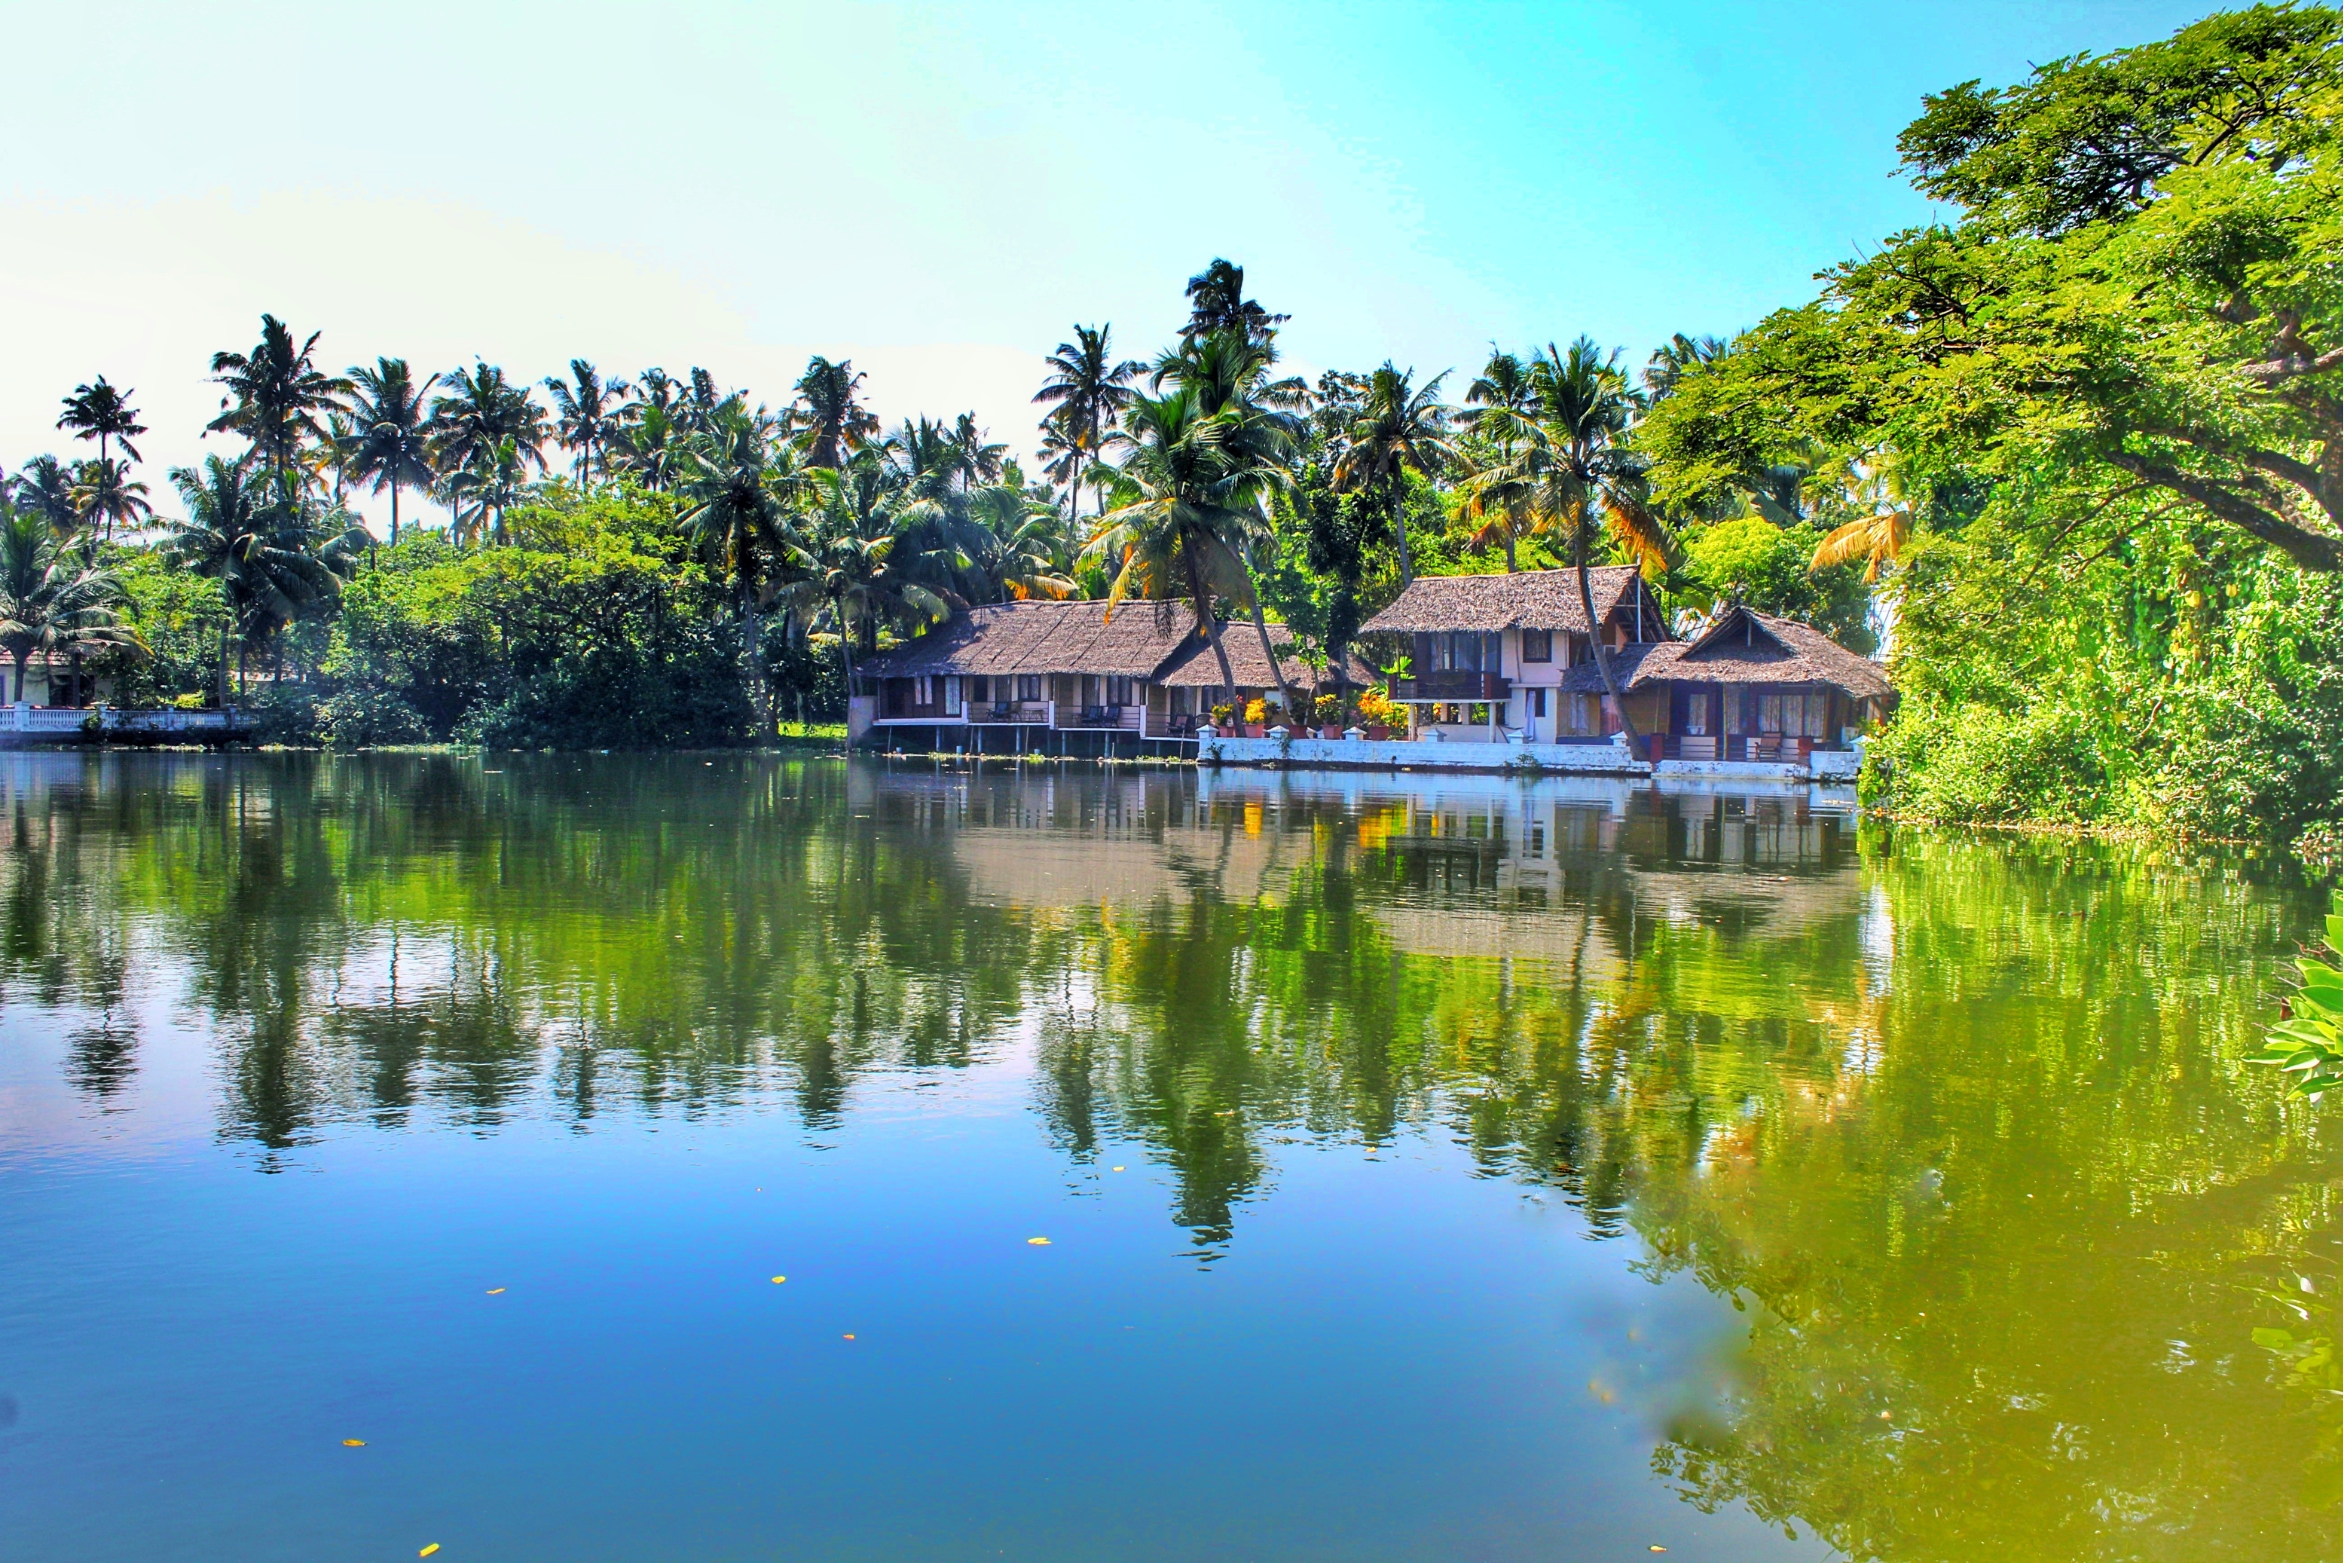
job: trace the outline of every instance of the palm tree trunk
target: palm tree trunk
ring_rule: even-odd
[[[748,673],[746,680],[752,712],[758,724],[760,741],[772,736],[772,724],[769,718],[770,703],[763,657],[760,628],[755,603],[754,587],[744,580],[741,607],[744,643],[743,654]]]
[[[398,542],[399,528],[399,497],[400,485],[394,482],[392,486],[391,501],[391,513],[390,544],[395,548]]]
[[[1234,722],[1242,722],[1243,712],[1234,710],[1238,693],[1231,665],[1222,642],[1220,624],[1207,613],[1205,625],[1207,637],[1215,656],[1223,681],[1223,690],[1232,709]]]
[[[229,626],[224,622],[221,627],[217,687],[218,704],[223,710],[232,704],[229,683]]]
[[[29,649],[20,649],[13,653],[14,667],[14,682],[13,703],[21,704],[24,700],[24,689],[27,665],[29,658]]]
[[[1287,681],[1267,634],[1265,615],[1257,592],[1253,602],[1253,620],[1272,674],[1281,694],[1282,706],[1289,724],[1307,715],[1298,710],[1293,692]]]
[[[1590,626],[1590,638],[1601,679],[1618,715],[1632,753],[1638,747],[1640,740],[1612,665],[1610,648],[1604,644],[1602,629],[1593,611],[1588,562],[1588,534],[1586,521],[1584,517],[1575,534],[1574,559],[1577,583],[1585,615]]]
[[[1405,518],[1404,494],[1395,485],[1391,491],[1390,507],[1391,519],[1395,534],[1403,589],[1413,582],[1413,569]]]

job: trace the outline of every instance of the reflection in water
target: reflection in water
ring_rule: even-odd
[[[2333,1341],[2338,1219],[2335,1128],[2237,1068],[2309,902],[2229,872],[2079,845],[1892,837],[1803,796],[1667,799],[1614,784],[997,770],[971,774],[745,760],[401,757],[10,757],[0,763],[10,821],[0,880],[0,976],[7,1000],[74,1016],[66,1071],[92,1106],[117,1104],[141,1063],[124,996],[156,984],[211,1026],[220,1047],[218,1132],[275,1170],[336,1122],[492,1129],[518,1115],[712,1115],[784,1105],[813,1133],[838,1124],[874,1071],[957,1070],[1031,1048],[1032,1111],[1071,1164],[1137,1139],[1172,1173],[1173,1212],[1203,1264],[1228,1250],[1296,1135],[1376,1147],[1427,1134],[1466,1146],[1479,1173],[1579,1207],[1593,1236],[1628,1235],[1649,1274],[1689,1273],[1751,1321],[1730,1361],[1675,1362],[1648,1396],[1657,1471],[1703,1509],[1739,1503],[1861,1558],[2295,1556],[2335,1527],[2334,1356],[2256,1346],[2257,1327]]]

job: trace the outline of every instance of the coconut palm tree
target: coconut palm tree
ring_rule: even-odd
[[[428,490],[439,477],[431,461],[431,446],[425,400],[440,380],[435,373],[417,384],[406,360],[380,357],[372,369],[353,365],[348,376],[355,389],[347,405],[355,436],[347,462],[351,479],[371,485],[371,493],[390,492],[390,541],[395,547],[399,538],[399,501],[403,487]]]
[[[1195,626],[1212,648],[1229,700],[1235,700],[1236,683],[1223,641],[1216,601],[1251,609],[1259,605],[1242,547],[1260,519],[1253,499],[1259,476],[1228,459],[1223,443],[1227,422],[1204,409],[1202,393],[1192,385],[1175,385],[1165,396],[1136,396],[1126,409],[1123,440],[1131,450],[1121,472],[1133,498],[1103,515],[1083,554],[1114,572],[1105,610],[1109,618],[1127,598],[1186,601]]]
[[[127,465],[103,458],[74,464],[69,500],[81,525],[103,524],[105,539],[111,541],[116,525],[133,530],[152,518],[152,508],[147,499],[147,484],[127,479]]]
[[[570,360],[572,383],[549,377],[543,382],[554,402],[556,436],[562,447],[575,453],[574,470],[582,487],[598,474],[608,477],[611,452],[620,439],[630,387],[622,380],[604,381],[593,364],[581,358]]]
[[[1184,339],[1193,342],[1227,329],[1237,331],[1255,346],[1266,346],[1290,315],[1270,313],[1256,301],[1244,298],[1244,268],[1218,257],[1205,270],[1189,279],[1184,291],[1191,303],[1191,316],[1184,329]]]
[[[1713,336],[1692,337],[1680,332],[1672,335],[1670,341],[1654,352],[1640,376],[1649,401],[1656,403],[1671,394],[1685,375],[1701,366],[1726,358],[1732,345],[1724,339]]]
[[[78,439],[96,439],[100,444],[99,457],[101,464],[110,458],[110,442],[119,444],[131,463],[142,459],[131,440],[147,431],[145,426],[137,422],[138,412],[128,401],[133,392],[112,387],[102,374],[92,383],[78,386],[72,395],[64,399],[64,411],[57,423],[58,429],[74,431]]]
[[[352,388],[348,381],[319,371],[313,357],[319,333],[313,333],[297,347],[291,330],[273,315],[263,314],[261,339],[249,354],[220,351],[211,360],[213,379],[227,389],[220,414],[206,426],[207,432],[234,432],[251,442],[244,460],[276,473],[297,472],[303,441],[322,435],[322,420]]]
[[[451,535],[457,543],[468,546],[484,539],[499,547],[507,541],[505,519],[511,507],[522,500],[528,491],[528,464],[521,444],[509,436],[475,452],[470,462],[447,474],[440,486],[451,512]]]
[[[36,512],[59,534],[70,534],[82,524],[83,519],[75,494],[76,481],[74,470],[60,463],[54,456],[45,454],[33,458],[20,470],[11,487],[13,503],[18,509]]]
[[[242,685],[246,655],[303,613],[335,599],[369,539],[342,511],[318,507],[303,491],[296,473],[256,474],[216,457],[208,457],[202,470],[175,468],[171,475],[187,515],[164,542],[165,556],[190,573],[219,580],[230,621],[222,630],[219,690],[222,705],[230,700],[228,654],[231,632],[236,643],[237,685]]]
[[[848,690],[854,690],[854,648],[875,649],[878,626],[888,621],[907,626],[941,621],[951,608],[941,595],[912,577],[896,563],[903,542],[883,507],[872,502],[882,488],[875,462],[840,469],[809,468],[806,506],[811,522],[802,577],[788,589],[792,601],[806,610],[809,622],[826,622],[837,633]]]
[[[0,509],[0,645],[13,663],[13,701],[23,703],[28,662],[37,651],[52,661],[61,654],[75,660],[92,650],[113,647],[143,649],[143,642],[121,614],[125,593],[118,579],[97,565],[90,550],[75,545],[36,512]]]
[[[1371,493],[1384,505],[1397,545],[1403,587],[1414,579],[1405,521],[1406,473],[1411,470],[1430,478],[1456,456],[1447,434],[1448,414],[1436,397],[1447,370],[1418,388],[1411,386],[1413,371],[1398,371],[1389,360],[1370,375],[1359,413],[1348,431],[1348,446],[1334,467],[1333,480],[1338,490]]]
[[[763,656],[761,610],[810,564],[792,526],[797,480],[784,452],[777,452],[758,420],[730,401],[718,410],[712,430],[689,447],[676,488],[685,505],[678,521],[711,569],[731,587],[739,604],[745,684],[762,734],[770,734],[772,717]]]
[[[1077,595],[1079,587],[1068,569],[1067,524],[1044,490],[1028,491],[1014,481],[983,486],[969,496],[972,518],[994,542],[987,567],[992,589],[989,600],[1066,599]]]
[[[477,361],[473,371],[455,370],[442,377],[449,393],[433,399],[428,429],[430,460],[443,476],[477,464],[501,443],[510,442],[517,462],[542,473],[546,466],[542,450],[547,433],[544,415],[525,387],[512,383],[501,368]]]
[[[1056,440],[1065,447],[1056,470],[1064,470],[1068,492],[1068,521],[1074,522],[1083,478],[1096,463],[1122,412],[1134,394],[1133,383],[1147,368],[1136,360],[1115,361],[1111,348],[1111,324],[1104,323],[1095,329],[1076,324],[1072,342],[1062,342],[1045,362],[1052,374],[1031,400],[1052,408],[1042,425],[1046,440]],[[1103,484],[1097,497],[1103,513],[1105,496]]]
[[[1524,408],[1487,407],[1477,426],[1494,441],[1512,443],[1514,458],[1476,481],[1518,490],[1536,531],[1569,551],[1600,675],[1631,745],[1640,741],[1594,611],[1589,573],[1591,553],[1598,535],[1605,535],[1633,564],[1666,568],[1675,550],[1665,523],[1646,502],[1645,462],[1625,444],[1643,402],[1618,366],[1618,351],[1606,355],[1584,335],[1565,353],[1550,347],[1534,356],[1528,372],[1530,395]]]
[[[1508,436],[1490,440],[1479,437],[1485,411],[1495,408],[1521,414],[1530,406],[1531,390],[1527,369],[1518,356],[1493,347],[1490,358],[1466,392],[1467,409],[1457,418],[1470,440],[1458,446],[1458,459],[1465,472],[1457,494],[1461,515],[1472,529],[1467,540],[1473,548],[1503,547],[1508,573],[1518,570],[1518,545],[1530,527],[1522,486],[1498,475],[1514,456],[1513,441]]]
[[[615,462],[651,492],[664,492],[674,485],[687,453],[687,438],[669,405],[648,402],[637,405],[629,422],[614,441]]]
[[[837,469],[852,454],[879,434],[880,420],[863,406],[857,396],[866,376],[853,370],[848,359],[834,363],[818,355],[811,358],[795,388],[796,396],[789,415],[802,461],[808,467]]]

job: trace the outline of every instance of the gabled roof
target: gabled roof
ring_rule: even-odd
[[[972,607],[917,638],[868,660],[857,671],[874,677],[897,677],[945,674],[979,675],[1064,673],[1152,678],[1193,639],[1193,618],[1186,604],[1166,601],[1125,601],[1108,618],[1103,601],[1031,601]]]
[[[1417,577],[1392,603],[1361,626],[1361,633],[1413,633],[1531,628],[1587,634],[1590,628],[1581,602],[1575,570],[1557,569],[1502,574]],[[1630,592],[1638,573],[1633,566],[1604,566],[1589,570],[1589,592],[1599,622],[1609,619]]]
[[[1258,632],[1250,622],[1237,621],[1223,626],[1222,643],[1238,688],[1267,689],[1276,686]],[[1167,687],[1223,688],[1219,664],[1208,641],[1198,636],[1159,680]],[[1332,687],[1339,681],[1331,664],[1322,676],[1292,654],[1295,640],[1285,626],[1273,625],[1268,630],[1288,684],[1297,688]],[[1375,682],[1377,674],[1354,652],[1350,657],[1350,683],[1359,688]]]
[[[1844,648],[1810,626],[1735,605],[1691,640],[1630,646],[1613,653],[1614,673],[1629,693],[1669,681],[1723,684],[1830,684],[1859,699],[1885,697],[1894,693],[1878,663]],[[1593,660],[1572,666],[1562,685],[1573,692],[1600,693],[1604,685]]]

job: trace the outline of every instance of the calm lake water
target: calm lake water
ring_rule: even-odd
[[[0,776],[0,1553],[19,1559],[581,1559],[1621,1559],[2319,1559],[2337,1552],[2338,1115],[2308,1111],[2241,1066],[2318,900],[2232,863],[2163,863],[2138,850],[1899,834],[1790,799],[1663,799],[1611,785],[1035,770],[974,775],[746,757],[15,756]]]

